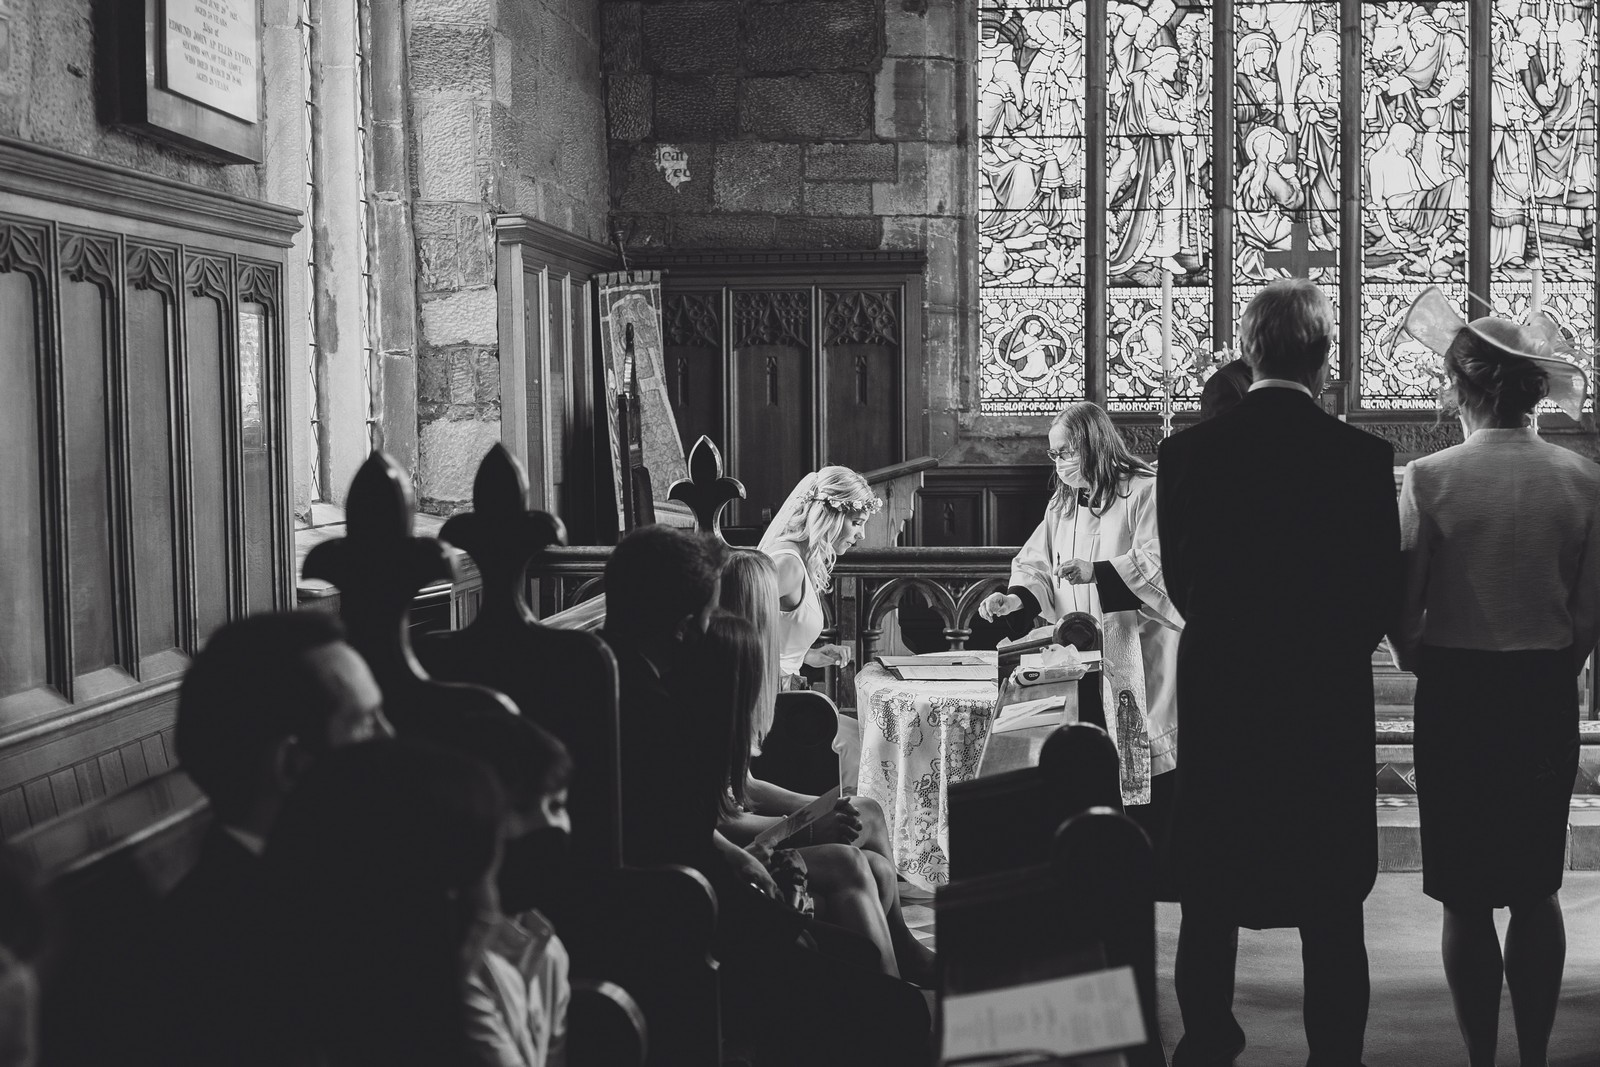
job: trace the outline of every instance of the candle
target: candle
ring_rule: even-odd
[[[1542,260],[1535,260],[1531,269],[1531,283],[1529,309],[1530,313],[1542,310],[1543,293],[1542,288]]]
[[[1171,324],[1172,310],[1172,278],[1170,272],[1163,270],[1161,274],[1161,367],[1165,392],[1170,396],[1172,371],[1172,328]]]

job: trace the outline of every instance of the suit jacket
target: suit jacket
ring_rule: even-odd
[[[1179,646],[1177,679],[1185,748],[1178,775],[1172,850],[1181,894],[1253,927],[1299,926],[1333,907],[1360,903],[1373,887],[1377,865],[1373,767],[1375,738],[1371,656],[1397,609],[1402,582],[1392,446],[1323,412],[1309,397],[1293,389],[1271,388],[1252,392],[1232,411],[1167,439],[1161,447],[1158,480],[1159,531],[1167,589],[1186,622]]]

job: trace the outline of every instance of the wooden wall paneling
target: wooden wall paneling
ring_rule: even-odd
[[[126,381],[122,344],[121,251],[115,236],[63,227],[58,232],[61,313],[61,371],[71,387],[65,391],[68,559],[71,590],[70,615],[73,640],[73,700],[77,702],[109,694],[132,684],[137,662],[130,539],[128,535]]]
[[[823,332],[820,360],[823,440],[821,463],[846,465],[858,471],[873,470],[904,461],[905,418],[903,380],[904,332],[902,292],[897,288],[825,288],[821,290]]]
[[[234,361],[229,354],[233,332],[231,265],[226,257],[184,249],[188,374],[186,397],[189,421],[194,537],[195,639],[201,646],[214,630],[236,615],[243,596],[237,578],[241,568],[235,535],[234,499],[238,489],[237,462],[227,436],[234,421],[229,415],[234,395],[227,378]]]
[[[283,413],[288,401],[283,375],[280,273],[274,265],[240,261],[237,268],[240,444],[243,469],[242,500],[245,551],[247,610],[253,613],[288,605],[288,571],[292,570],[291,520],[281,507],[287,496],[287,467],[280,442],[287,440]]]
[[[48,506],[54,466],[49,443],[57,426],[47,394],[54,377],[46,369],[55,334],[51,300],[54,239],[49,225],[0,217],[0,323],[0,383],[0,453],[6,457],[0,472],[0,596],[0,728],[13,726],[40,712],[64,706],[68,675],[60,589],[60,557]]]
[[[981,545],[984,525],[982,490],[961,490],[938,492],[925,491],[920,494],[919,519],[919,546],[926,547]]]
[[[815,444],[812,357],[814,330],[814,292],[810,289],[735,289],[732,294],[731,392],[733,424],[730,468],[747,490],[746,500],[736,502],[738,524],[754,525],[768,521],[800,478],[810,471]]]
[[[544,396],[547,414],[546,451],[549,483],[548,496],[553,503],[565,498],[571,406],[570,394],[572,355],[573,349],[567,301],[570,273],[553,267],[545,272],[543,301],[547,346]]]
[[[176,396],[178,349],[176,327],[178,280],[175,249],[129,242],[125,249],[124,290],[129,473],[138,677],[148,680],[179,671],[186,660],[178,650],[187,648],[187,532],[181,516],[180,469],[178,459],[183,439]]]
[[[721,290],[664,291],[663,295],[664,341],[664,367],[670,400],[681,441],[690,442],[705,434],[724,452],[728,453],[724,403],[724,320]]]
[[[571,346],[565,402],[567,414],[566,453],[566,471],[557,516],[579,516],[591,504],[596,478],[594,450],[587,444],[594,439],[594,398],[596,394],[594,371],[596,343],[593,312],[595,297],[588,276],[572,273],[568,278],[568,306]],[[569,528],[569,538],[581,536],[588,524],[579,522],[580,532],[576,534]]]

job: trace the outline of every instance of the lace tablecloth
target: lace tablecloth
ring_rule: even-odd
[[[857,705],[861,731],[861,757],[858,792],[882,805],[900,875],[917,887],[929,890],[948,881],[947,784],[976,778],[999,694],[997,682],[951,682],[901,681],[876,663],[861,668],[856,677]]]

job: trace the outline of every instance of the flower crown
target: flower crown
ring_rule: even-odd
[[[883,502],[881,498],[873,496],[863,500],[852,498],[842,500],[827,496],[821,496],[814,486],[804,496],[802,503],[808,505],[820,498],[833,510],[842,512],[847,511],[858,513],[863,516],[873,514],[882,508]]]

